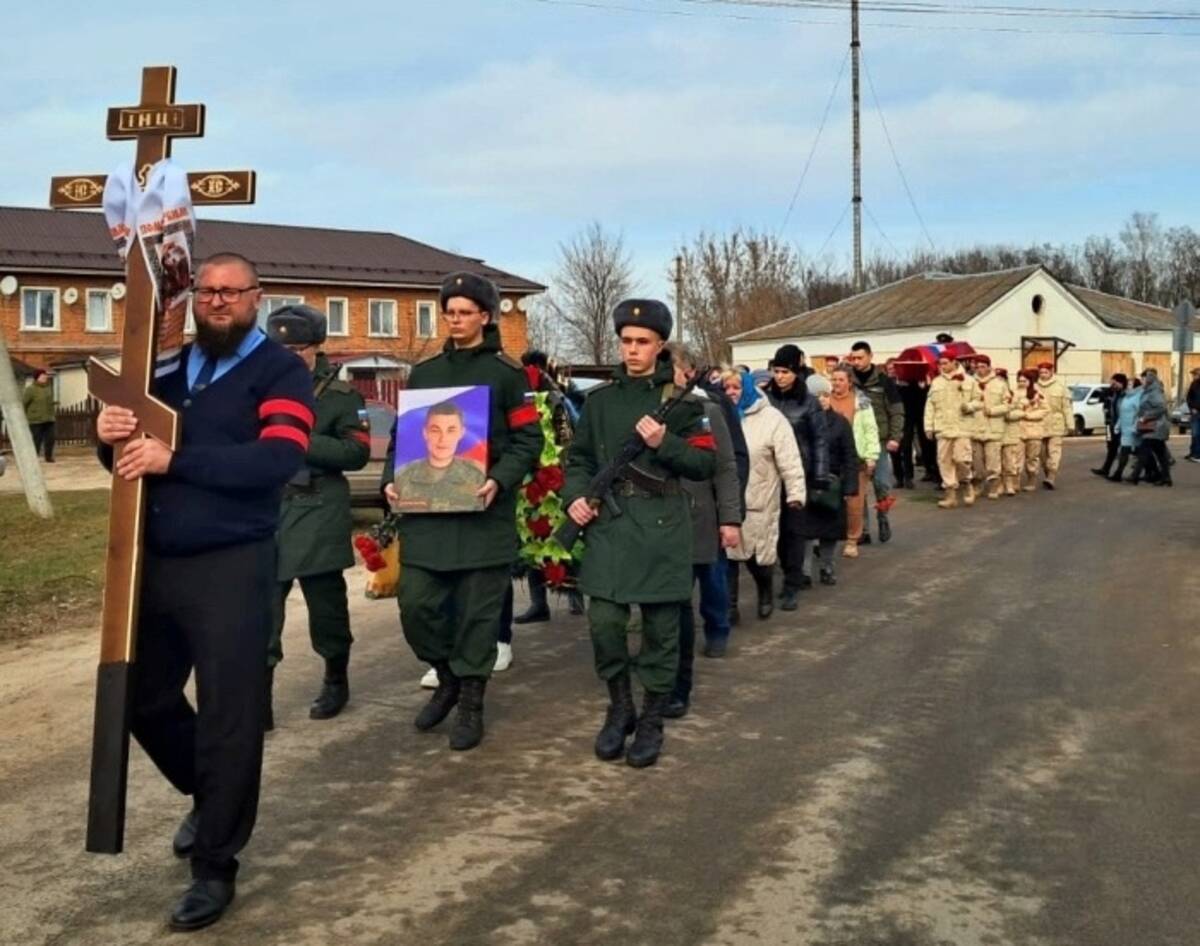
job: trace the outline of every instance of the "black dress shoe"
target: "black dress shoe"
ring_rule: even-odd
[[[780,595],[780,602],[779,606],[782,611],[794,611],[798,609],[797,592],[786,588]]]
[[[194,807],[183,819],[173,838],[173,851],[176,857],[185,858],[190,856],[194,846],[197,824],[197,812]]]
[[[178,931],[194,931],[208,926],[218,921],[235,897],[235,885],[233,881],[210,880],[194,880],[191,886],[186,890],[173,910],[169,924],[172,929]]]
[[[663,709],[661,714],[665,718],[675,719],[685,717],[689,710],[689,700],[674,694],[673,694]]]
[[[872,544],[872,540],[871,535],[868,531],[864,530],[859,539],[857,544],[861,546]]]
[[[837,584],[836,575],[831,571],[822,569],[820,573],[820,581],[822,585],[833,586]]]
[[[1102,468],[1092,468],[1091,471],[1093,474],[1101,477],[1108,478],[1109,476],[1108,471]]]

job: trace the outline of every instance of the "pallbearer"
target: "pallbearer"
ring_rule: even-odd
[[[210,256],[197,270],[193,293],[196,339],[184,348],[174,370],[155,379],[153,395],[181,414],[182,438],[176,451],[153,438],[128,440],[114,469],[125,480],[147,479],[144,567],[139,609],[132,733],[159,769],[181,793],[192,796],[192,808],[174,838],[175,854],[190,858],[193,882],[172,913],[172,928],[195,930],[216,921],[233,899],[238,853],[249,839],[256,817],[261,773],[268,642],[275,582],[275,540],[283,486],[303,464],[313,424],[312,380],[302,361],[268,338],[255,326],[261,292],[255,265],[234,253]],[[97,424],[103,461],[112,466],[113,446],[131,438],[137,423],[132,411],[110,405],[100,412]],[[184,687],[193,669],[196,677],[197,708],[185,698]]]
[[[344,570],[355,564],[351,543],[352,520],[349,484],[344,473],[364,468],[370,456],[369,426],[363,398],[351,385],[337,379],[337,370],[319,350],[326,338],[327,323],[325,314],[303,304],[278,308],[267,317],[268,336],[300,357],[311,374],[317,413],[304,465],[285,488],[278,538],[278,584],[269,658],[267,730],[274,728],[270,699],[275,666],[282,660],[282,636],[287,595],[298,579],[307,606],[309,631],[313,648],[325,661],[323,684],[309,711],[310,719],[329,719],[339,714],[349,699],[348,668],[352,641]]]
[[[599,759],[616,760],[624,753],[626,738],[637,730],[626,761],[637,768],[654,764],[662,745],[663,712],[675,682],[679,659],[680,603],[690,600],[692,587],[692,520],[687,497],[680,486],[679,477],[702,480],[713,476],[716,463],[714,436],[705,428],[703,407],[693,399],[678,405],[664,425],[650,416],[674,393],[672,361],[664,349],[673,325],[670,310],[660,301],[634,299],[619,303],[612,316],[620,341],[621,362],[612,381],[593,389],[587,398],[569,453],[564,497],[572,521],[587,528],[579,584],[589,599],[588,615],[597,673],[607,683],[611,704],[594,748]],[[617,455],[635,429],[647,446],[639,458],[626,469],[613,488],[610,502],[593,509],[586,496],[590,479],[606,460]],[[627,630],[632,604],[638,604],[642,620],[642,646],[638,657],[629,656]],[[633,703],[631,673],[635,669],[646,693],[640,719]]]

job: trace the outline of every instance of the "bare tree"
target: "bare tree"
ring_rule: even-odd
[[[1086,240],[1083,248],[1084,272],[1084,283],[1087,287],[1103,292],[1116,295],[1121,294],[1126,276],[1126,263],[1119,247],[1110,237],[1091,236]]]
[[[1119,236],[1127,255],[1128,281],[1127,291],[1132,298],[1144,302],[1159,303],[1159,288],[1163,251],[1163,233],[1156,213],[1134,212],[1121,230]]]
[[[1161,303],[1172,308],[1183,300],[1200,301],[1200,235],[1188,226],[1169,229],[1165,236],[1164,272],[1161,282]]]
[[[611,314],[616,303],[632,294],[635,287],[632,265],[621,236],[607,233],[599,222],[593,222],[568,241],[559,245],[560,261],[545,300],[546,313],[540,317],[555,323],[553,329],[542,328],[543,336],[558,332],[556,347],[559,354],[596,364],[608,364],[616,361],[616,342],[611,323]]]
[[[804,270],[798,251],[771,235],[740,229],[722,236],[702,233],[679,251],[682,263],[681,299],[676,300],[677,309],[682,304],[688,338],[701,357],[712,362],[724,361],[729,357],[728,337],[806,311],[807,303],[804,288]]]

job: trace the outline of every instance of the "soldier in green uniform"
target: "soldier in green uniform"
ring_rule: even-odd
[[[433,514],[405,513],[400,522],[402,568],[398,598],[403,631],[416,656],[438,670],[438,686],[414,722],[424,732],[440,724],[456,705],[459,710],[448,740],[451,749],[466,750],[478,745],[483,735],[483,696],[497,656],[497,619],[502,609],[518,547],[515,512],[518,487],[537,462],[544,444],[536,407],[526,396],[529,388],[521,364],[501,350],[498,325],[499,292],[489,280],[465,271],[449,275],[441,287],[440,303],[449,338],[441,353],[414,366],[409,383],[410,389],[487,385],[489,389],[488,467],[484,483],[476,490],[483,511]],[[395,433],[383,471],[383,493],[395,508],[400,498],[394,482]]]
[[[267,335],[300,356],[312,372],[316,405],[315,421],[304,467],[285,488],[278,534],[278,592],[275,604],[275,621],[268,654],[269,682],[273,682],[274,668],[283,658],[281,639],[286,599],[297,578],[308,607],[310,636],[313,648],[326,661],[323,684],[308,713],[311,719],[328,719],[339,714],[349,699],[348,665],[352,641],[344,569],[353,565],[350,487],[343,473],[364,468],[370,456],[369,426],[364,401],[354,388],[336,378],[337,370],[318,350],[326,337],[326,317],[311,307],[293,304],[273,311],[267,321]],[[273,714],[268,710],[267,729],[273,728]]]
[[[46,462],[55,463],[54,456],[56,415],[57,405],[49,372],[40,369],[36,374],[33,382],[23,390],[23,404],[31,434],[34,441],[35,453],[44,452]]]
[[[663,712],[675,682],[679,661],[679,605],[691,598],[693,525],[689,502],[678,478],[704,480],[713,476],[716,463],[714,436],[706,427],[701,402],[689,399],[676,407],[663,425],[650,416],[674,391],[672,363],[664,348],[673,324],[669,308],[657,300],[628,300],[615,307],[613,318],[620,341],[621,361],[613,380],[590,391],[569,450],[564,498],[572,521],[587,528],[578,585],[589,598],[588,615],[597,673],[607,683],[611,702],[594,746],[598,758],[615,761],[624,753],[626,736],[636,731],[625,760],[636,768],[654,764],[662,748]],[[635,429],[647,446],[640,457],[624,471],[611,492],[620,514],[607,501],[596,507],[586,492],[590,478],[617,452]],[[638,604],[642,619],[642,646],[636,659],[628,653],[627,631],[631,604]],[[638,718],[632,696],[630,669],[634,667],[645,691],[642,715]]]
[[[462,511],[472,508],[483,509],[478,494],[487,477],[476,464],[456,456],[458,446],[465,432],[465,423],[462,408],[452,401],[445,401],[429,407],[423,427],[423,438],[426,444],[427,458],[410,462],[396,471],[395,486],[398,497],[396,508],[402,512],[431,512]]]

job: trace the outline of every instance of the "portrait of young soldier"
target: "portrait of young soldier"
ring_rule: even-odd
[[[370,438],[363,397],[350,385],[337,379],[337,370],[319,350],[326,337],[326,315],[306,305],[293,305],[274,310],[267,319],[267,335],[300,357],[311,374],[316,408],[314,425],[303,467],[285,488],[279,529],[276,608],[268,658],[268,700],[272,689],[275,667],[283,659],[282,639],[286,600],[296,580],[307,603],[310,639],[315,652],[325,660],[323,683],[309,710],[310,718],[320,720],[337,716],[349,700],[348,668],[352,639],[344,570],[354,564],[351,537],[353,527],[349,484],[344,474],[364,468],[370,457]],[[274,727],[273,709],[268,701],[267,730]]]
[[[497,616],[501,613],[518,549],[516,522],[517,487],[535,466],[544,445],[536,407],[527,401],[528,383],[521,363],[502,352],[498,325],[499,291],[488,279],[468,272],[457,272],[444,279],[439,299],[448,338],[442,352],[414,366],[408,387],[413,390],[481,385],[490,387],[487,455],[491,462],[475,494],[483,511],[401,515],[400,525],[402,570],[398,598],[403,634],[417,657],[437,670],[438,683],[428,704],[416,715],[415,726],[423,732],[438,726],[457,705],[458,712],[449,737],[450,749],[467,750],[476,747],[484,735],[483,696],[497,657]],[[401,498],[395,482],[396,442],[394,430],[380,484],[388,501],[396,509]]]
[[[672,328],[671,312],[661,301],[633,299],[622,302],[613,311],[614,326],[620,340],[621,361],[612,380],[593,389],[588,395],[569,451],[563,500],[574,523],[587,527],[578,584],[588,599],[588,617],[597,673],[607,684],[611,702],[595,744],[596,756],[607,761],[621,758],[628,735],[635,734],[625,759],[633,767],[651,766],[658,758],[663,740],[663,713],[673,689],[679,665],[680,605],[691,598],[693,579],[693,525],[689,499],[680,484],[680,477],[706,481],[716,470],[715,442],[705,424],[702,403],[689,399],[677,405],[664,424],[650,416],[675,393],[674,370],[665,346]],[[615,481],[609,500],[619,506],[620,516],[598,497],[587,496],[589,482],[607,459],[616,455],[635,430],[646,446],[642,453]],[[631,608],[638,604],[642,620],[641,653],[631,657],[626,636]],[[636,672],[646,693],[640,718],[633,702],[631,672]]]
[[[396,472],[395,487],[398,497],[397,508],[401,511],[447,511],[480,508],[479,491],[487,478],[477,464],[456,455],[466,430],[465,420],[462,408],[452,401],[444,401],[428,408],[422,430],[422,436],[426,449],[426,457],[406,464]]]

